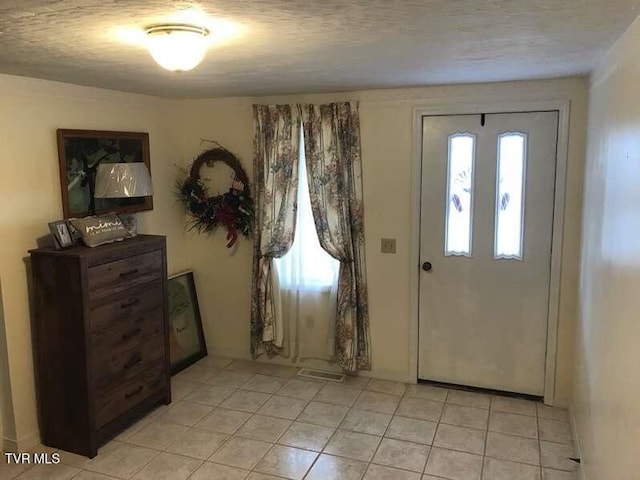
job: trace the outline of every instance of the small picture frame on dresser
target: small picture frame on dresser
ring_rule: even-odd
[[[207,355],[207,349],[204,336],[196,290],[193,271],[186,271],[168,277],[168,297],[170,330],[169,334],[171,373],[173,375],[186,368]]]
[[[66,221],[64,220],[57,221],[48,223],[49,229],[53,238],[53,242],[56,249],[58,250],[66,248],[73,246],[76,242]]]

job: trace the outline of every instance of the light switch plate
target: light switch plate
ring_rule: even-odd
[[[385,238],[381,238],[381,253],[391,254],[395,254],[396,252],[396,239]]]

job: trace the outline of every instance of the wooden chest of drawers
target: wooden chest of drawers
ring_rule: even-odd
[[[98,445],[117,433],[158,403],[170,403],[170,368],[167,303],[167,278],[165,237],[141,235],[131,239],[94,248],[76,247],[67,250],[39,249],[31,251],[36,378],[41,439],[44,445],[92,457],[96,455]]]

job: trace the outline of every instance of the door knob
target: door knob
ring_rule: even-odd
[[[427,272],[431,271],[432,270],[432,266],[431,262],[427,262],[429,261],[422,263],[422,269]]]

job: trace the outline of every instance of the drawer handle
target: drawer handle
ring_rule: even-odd
[[[118,275],[122,278],[125,278],[129,276],[137,274],[139,270],[137,268],[124,272],[120,273],[120,275]]]
[[[140,355],[136,355],[126,363],[123,366],[123,370],[126,370],[134,366],[142,361],[142,357]]]
[[[131,301],[130,302],[121,304],[121,308],[124,309],[128,308],[135,305],[139,303],[140,301],[139,299],[135,299]]]
[[[141,328],[137,328],[129,332],[122,335],[122,340],[127,340],[132,338],[136,336],[142,332]]]
[[[143,389],[143,386],[141,385],[138,387],[133,391],[129,393],[124,395],[124,399],[128,399],[137,395],[141,393]]]

